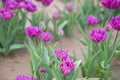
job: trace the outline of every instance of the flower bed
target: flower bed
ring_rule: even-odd
[[[31,76],[22,75],[18,75],[15,79],[16,80],[20,80],[24,79],[29,80],[77,80],[81,79],[86,80],[107,80],[105,79],[111,80],[113,79],[111,67],[111,64],[116,55],[119,54],[119,35],[120,25],[119,26],[120,18],[119,14],[118,16],[119,11],[118,10],[120,7],[120,1],[118,0],[105,0],[96,2],[92,1],[88,1],[86,0],[82,2],[81,1],[81,6],[79,6],[80,1],[72,1],[68,2],[64,1],[65,3],[64,8],[65,9],[61,10],[56,6],[57,11],[53,13],[52,18],[45,12],[41,11],[37,13],[33,13],[31,18],[27,16],[28,11],[29,12],[36,12],[37,10],[37,6],[30,1],[28,0],[11,0],[9,1],[5,0],[4,3],[4,8],[0,10],[0,17],[2,26],[0,30],[1,34],[0,35],[1,36],[0,43],[0,52],[5,55],[7,56],[12,50],[22,48],[27,48],[30,54],[30,58]],[[81,52],[82,53],[84,58],[84,62],[80,61],[82,60],[76,56],[77,52],[76,54],[69,53],[69,51],[64,49],[62,40],[64,35],[68,37],[72,37],[73,36],[73,32],[75,28],[79,29],[80,33],[82,34],[82,38],[74,37],[81,43],[82,43],[85,48],[85,50],[83,50],[81,46],[80,48]],[[44,6],[44,10],[52,4],[53,0],[36,0]],[[52,44],[52,46],[49,45],[49,41],[54,40],[58,41],[60,48],[56,49],[55,50],[56,44]],[[26,21],[30,22],[31,26],[26,27]],[[115,35],[112,35],[113,31],[117,31]],[[81,77],[79,77],[79,72],[83,73]],[[86,11],[87,8],[91,8],[90,9]],[[108,13],[110,13],[109,15],[108,17]],[[53,28],[50,27],[52,26]],[[87,27],[88,29],[85,28]],[[26,33],[26,38],[25,36]]]

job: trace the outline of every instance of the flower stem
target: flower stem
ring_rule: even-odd
[[[59,40],[60,45],[60,49],[61,59],[60,61],[62,61],[62,36],[60,36],[60,42]]]
[[[60,49],[62,52],[62,39],[63,39],[61,35],[60,40]]]
[[[115,39],[113,45],[114,48],[117,40],[117,39],[119,31],[117,31]]]
[[[109,22],[112,16],[113,12],[113,10],[110,10],[110,13],[106,22],[105,25],[106,26]]]
[[[42,39],[43,51],[43,55],[44,53],[44,32],[42,30]]]
[[[64,76],[64,80],[66,80],[65,74]]]
[[[95,55],[97,48],[97,43],[95,43],[94,52]]]
[[[114,51],[117,40],[119,31],[117,31],[114,42],[113,43],[113,47],[111,53],[112,54],[108,62],[108,63],[112,63],[111,62],[115,54],[115,52]]]

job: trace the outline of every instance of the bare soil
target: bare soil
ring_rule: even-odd
[[[115,80],[120,80],[120,56],[118,57],[116,57],[113,62],[112,64],[112,68],[114,75],[113,75],[115,78]]]

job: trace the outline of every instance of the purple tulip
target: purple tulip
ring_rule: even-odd
[[[106,30],[102,29],[93,29],[90,33],[90,37],[92,40],[93,41],[97,43],[105,41],[107,39],[107,35]]]
[[[61,18],[61,14],[58,12],[54,12],[53,14],[53,18],[57,20]]]
[[[52,34],[48,32],[43,32],[43,33],[39,35],[39,37],[40,39],[45,41],[46,42],[51,40],[52,38]]]
[[[21,2],[26,1],[24,0],[15,0],[20,3]]]
[[[67,60],[63,60],[60,65],[60,69],[63,74],[66,75],[70,74],[73,70],[74,70],[75,66],[74,62],[72,58],[68,57],[68,58],[65,59]]]
[[[5,0],[4,3],[5,7],[10,9],[13,10],[17,8],[19,4],[19,3],[14,0]]]
[[[54,0],[40,0],[41,4],[45,6],[49,6],[53,1]]]
[[[86,18],[88,24],[90,25],[94,25],[98,24],[99,21],[97,17],[92,15],[87,16],[87,20]]]
[[[22,1],[20,4],[19,2],[18,9],[20,9],[24,8],[24,4],[25,5]]]
[[[32,38],[35,37],[39,36],[42,32],[42,30],[41,30],[36,26],[29,26],[31,27],[27,27],[25,30],[25,33],[30,37]]]
[[[38,1],[42,1],[40,0],[35,0]]]
[[[20,75],[16,76],[17,77],[13,80],[37,80],[37,78],[33,77],[33,78],[29,76],[23,75]]]
[[[68,50],[66,50],[62,49],[62,50],[57,49],[55,50],[55,54],[58,60],[59,59],[65,60],[68,56]]]
[[[9,9],[0,9],[0,18],[4,19],[2,20],[7,20],[11,19],[14,15],[13,11]]]
[[[111,21],[110,19],[110,24],[111,24],[113,29],[118,30],[120,30],[120,16],[115,16],[117,17],[112,17]]]
[[[45,67],[40,67],[40,71],[41,73],[45,73],[46,71]]]
[[[15,80],[31,80],[31,77],[24,75],[18,75]]]
[[[66,8],[68,12],[69,12],[73,11],[75,6],[73,2],[67,2],[66,4]]]
[[[24,3],[24,7],[27,11],[32,12],[38,11],[37,10],[37,6],[31,2],[29,1],[25,1]]]
[[[110,23],[109,22],[106,26],[106,31],[111,31],[113,29]]]
[[[105,1],[100,1],[100,4],[104,7],[108,9],[116,9],[120,8],[120,0],[103,0]]]

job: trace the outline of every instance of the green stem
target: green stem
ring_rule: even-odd
[[[108,63],[112,63],[111,62],[115,54],[115,52],[114,51],[117,40],[119,31],[117,31],[114,42],[113,43],[113,47],[111,53],[112,54],[108,62]]]
[[[62,35],[60,38],[60,49],[62,52]]]
[[[64,80],[66,80],[65,74],[64,76]]]
[[[109,22],[112,16],[113,12],[113,10],[110,10],[110,13],[106,22],[105,25],[106,26]]]
[[[113,44],[113,48],[114,48],[116,43],[119,31],[117,31],[115,39]]]
[[[58,37],[57,32],[58,32],[57,21],[55,19],[54,24],[54,30],[55,34],[54,32],[55,35],[56,41]]]
[[[44,32],[42,30],[42,39],[43,51],[43,55],[44,53]]]
[[[62,61],[62,36],[60,36],[60,42],[59,40],[60,46],[61,58],[60,57],[61,60],[59,61]]]
[[[95,55],[97,48],[97,43],[95,43],[94,52]]]

